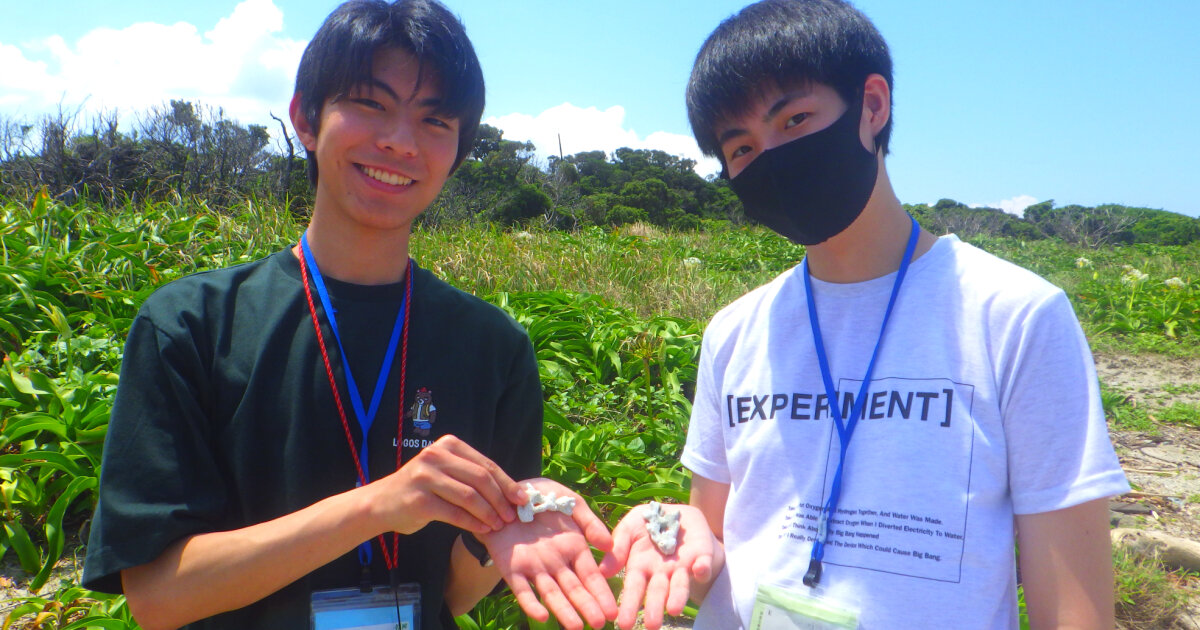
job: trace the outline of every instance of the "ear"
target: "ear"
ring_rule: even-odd
[[[864,89],[862,119],[860,125],[860,137],[864,146],[873,152],[879,152],[875,142],[875,138],[883,128],[890,118],[891,97],[889,87],[885,78],[878,74],[870,74],[865,81]]]
[[[289,115],[295,131],[303,146],[310,152],[315,152],[317,145],[317,133],[302,112],[301,103],[301,96],[300,92],[295,92],[289,106]]]

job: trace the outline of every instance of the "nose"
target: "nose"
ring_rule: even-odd
[[[381,150],[402,155],[416,155],[418,151],[417,139],[413,123],[403,118],[398,118],[382,129],[377,139],[377,145]]]

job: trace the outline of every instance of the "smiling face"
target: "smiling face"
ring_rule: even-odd
[[[412,55],[398,48],[377,50],[372,60],[373,81],[354,86],[346,96],[326,101],[320,115],[319,126],[315,131],[300,112],[299,94],[292,99],[291,115],[298,136],[317,161],[320,171],[314,208],[314,222],[319,214],[323,222],[338,223],[343,228],[408,231],[413,220],[433,202],[450,174],[458,151],[459,121],[439,112],[440,92],[436,77],[423,76],[418,90],[419,63]]]
[[[734,177],[748,166],[762,152],[829,127],[846,111],[847,105],[832,87],[817,82],[784,89],[772,84],[765,85],[760,94],[741,115],[717,125],[715,130],[721,154],[730,178]],[[871,147],[865,141],[864,146]]]

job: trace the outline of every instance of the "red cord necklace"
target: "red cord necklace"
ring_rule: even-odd
[[[367,475],[362,466],[358,448],[355,443],[332,368],[310,285],[310,276],[302,246],[299,258],[301,272],[306,299],[317,339],[325,370],[344,432],[355,466],[360,486],[368,484]],[[403,305],[404,309],[400,355],[400,394],[397,429],[395,466],[398,471],[402,464],[404,404],[406,385],[406,371],[409,324],[410,320],[414,262],[410,258],[406,267],[407,275]],[[393,532],[391,549],[388,548],[384,534],[380,534],[378,538],[384,557],[386,567],[392,571],[398,566],[398,551],[399,533]],[[367,436],[363,434],[363,447],[365,450]],[[343,356],[343,363],[347,359]]]

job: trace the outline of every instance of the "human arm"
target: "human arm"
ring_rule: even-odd
[[[467,613],[484,597],[491,593],[501,578],[500,572],[493,563],[483,567],[478,558],[469,551],[460,535],[455,541],[451,552],[450,565],[444,595],[444,601],[451,614],[456,617]]]
[[[1108,630],[1114,627],[1113,568],[1107,514],[1108,498],[1100,498],[1056,511],[1016,516],[1019,546],[1019,562],[1031,629],[1036,630],[1058,629],[1063,630]]]
[[[656,630],[662,626],[664,610],[669,615],[680,615],[689,598],[702,603],[715,577],[724,568],[724,549],[720,534],[725,502],[729,486],[694,474],[689,505],[669,505],[666,509],[678,509],[681,515],[676,552],[663,556],[649,536],[642,513],[646,506],[638,506],[630,510],[614,530],[613,552],[604,558],[600,570],[612,577],[624,566],[625,574],[617,625],[625,630],[633,627],[640,607],[645,610],[644,623],[649,630]]]
[[[585,621],[590,627],[599,628],[617,615],[616,601],[589,548],[589,543],[605,552],[612,549],[612,538],[604,524],[577,494],[549,479],[528,479],[542,493],[554,492],[558,496],[573,496],[576,500],[571,516],[549,511],[537,514],[529,524],[514,520],[499,531],[486,533],[480,536],[499,570],[526,614],[540,621],[548,620],[551,611],[562,626],[570,630],[581,630]]]
[[[522,503],[525,493],[499,467],[454,436],[444,436],[399,470],[377,482],[327,498],[300,510],[266,522],[234,530],[191,535],[171,545],[153,561],[121,571],[122,583],[132,614],[145,629],[174,628],[184,624],[253,603],[384,532],[413,533],[435,519],[482,535],[516,518],[512,503]]]

